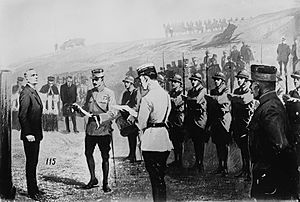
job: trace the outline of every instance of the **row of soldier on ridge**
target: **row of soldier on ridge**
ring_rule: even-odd
[[[124,108],[118,113],[114,92],[105,86],[103,69],[96,69],[92,71],[92,82],[94,87],[88,91],[85,102],[82,108],[77,104],[67,107],[71,112],[75,109],[80,115],[89,117],[86,124],[85,153],[91,179],[83,188],[89,189],[94,187],[99,183],[95,175],[95,165],[93,155],[94,147],[98,144],[102,156],[103,186],[103,192],[112,191],[108,185],[109,155],[112,133],[111,120],[115,119],[121,134],[128,137],[130,148],[129,159],[134,162],[137,136],[140,140],[142,153],[152,186],[153,201],[166,201],[166,185],[164,179],[167,159],[171,150],[174,149],[175,157],[174,166],[181,166],[182,158],[182,146],[186,135],[193,140],[196,160],[193,168],[200,172],[204,172],[203,160],[205,145],[210,137],[216,146],[217,156],[219,164],[214,173],[224,176],[228,175],[228,148],[233,139],[241,149],[242,163],[242,170],[237,176],[252,181],[251,196],[258,199],[287,199],[298,198],[298,189],[299,143],[300,122],[298,106],[300,99],[300,71],[296,71],[291,75],[294,80],[296,89],[284,96],[284,104],[279,100],[276,90],[277,69],[273,66],[259,65],[251,65],[251,75],[245,70],[240,70],[236,76],[239,86],[231,94],[227,87],[225,74],[217,71],[212,77],[215,86],[207,93],[201,74],[197,73],[192,74],[189,78],[192,88],[186,93],[182,87],[183,81],[182,77],[176,74],[171,80],[173,89],[168,93],[159,84],[158,75],[154,65],[150,62],[137,68],[139,88],[134,88],[134,77],[126,76],[123,81],[126,90],[122,95],[121,104],[129,106],[131,110]],[[42,120],[29,123],[35,112],[41,120],[42,115],[43,103],[35,104],[42,110],[36,111],[28,111],[33,110],[31,106],[36,99],[30,97],[37,82],[37,73],[31,69],[26,72],[25,77],[28,83],[21,92],[20,100],[19,116],[21,127],[21,139],[25,142],[38,141],[37,145],[26,144],[26,147],[39,147],[39,143],[42,139],[42,128],[38,123],[42,124]],[[26,170],[28,193],[32,198],[39,197],[35,173],[37,163],[35,159],[30,158],[25,151],[26,159]],[[37,131],[31,131],[33,126]],[[37,135],[37,140],[31,137]],[[35,99],[29,103],[28,99]],[[37,93],[34,97],[39,97]]]

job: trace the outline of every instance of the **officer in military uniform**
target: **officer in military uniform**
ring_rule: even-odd
[[[110,192],[112,189],[108,186],[109,160],[110,144],[112,140],[112,120],[117,116],[117,111],[112,109],[111,105],[116,105],[116,102],[114,92],[105,86],[104,79],[104,72],[102,68],[92,70],[92,82],[94,87],[90,90],[87,93],[86,101],[83,107],[83,109],[89,112],[94,115],[97,115],[100,120],[100,124],[99,128],[94,118],[90,117],[86,126],[85,149],[85,154],[90,174],[90,180],[87,185],[83,186],[86,190],[92,188],[99,183],[95,175],[95,164],[93,156],[94,149],[97,144],[101,152],[102,160],[103,181],[102,188],[104,192]]]
[[[239,88],[235,89],[233,94],[228,94],[232,104],[232,108],[231,112],[232,114],[231,131],[233,132],[233,136],[234,140],[240,149],[241,150],[242,164],[242,169],[240,173],[235,177],[244,177],[246,181],[251,181],[250,164],[250,155],[248,143],[249,143],[248,139],[248,128],[247,128],[254,111],[254,103],[253,96],[250,89],[251,81],[249,81],[250,77],[249,73],[245,70],[241,70],[236,76]]]
[[[213,172],[216,174],[220,174],[225,177],[228,173],[228,169],[227,165],[229,144],[231,143],[231,137],[229,132],[231,121],[231,115],[230,111],[231,103],[228,97],[229,90],[226,86],[225,81],[225,76],[222,72],[218,72],[212,77],[215,83],[215,88],[211,90],[210,95],[206,95],[208,102],[208,119],[207,128],[212,138],[212,142],[216,144],[217,155],[219,164],[217,169]]]
[[[182,153],[184,137],[183,123],[184,119],[184,101],[182,96],[183,94],[182,82],[182,78],[179,74],[174,74],[176,75],[172,78],[170,80],[172,84],[172,89],[169,93],[171,98],[171,110],[168,121],[169,130],[170,134],[170,138],[173,144],[174,148],[174,162],[173,162],[168,166],[177,166],[181,167],[182,165]]]
[[[249,125],[249,140],[251,159],[253,165],[252,172],[252,178],[251,197],[258,199],[271,199],[288,200],[292,198],[297,198],[297,191],[298,175],[295,148],[293,146],[295,141],[292,134],[288,132],[288,121],[286,111],[282,103],[279,99],[275,91],[276,75],[277,70],[274,66],[258,65],[251,65],[251,74],[253,81],[252,88],[255,99],[259,99],[260,104],[254,113]]]
[[[205,131],[206,124],[207,120],[207,106],[206,99],[203,97],[206,93],[206,88],[203,87],[203,82],[200,73],[195,73],[189,78],[191,82],[192,88],[188,92],[186,100],[187,107],[186,112],[184,123],[186,129],[194,144],[195,156],[196,160],[193,168],[200,172],[200,173],[204,171],[203,161],[204,153],[205,142],[208,142],[208,137]]]
[[[171,108],[171,102],[169,94],[160,86],[157,80],[157,73],[154,64],[150,63],[140,66],[137,70],[143,89],[148,90],[148,93],[143,97],[142,97],[137,119],[138,120],[137,124],[139,129],[143,131],[140,135],[142,153],[145,163],[145,167],[149,174],[152,187],[152,192],[154,201],[166,201],[166,185],[164,179],[166,168],[166,162],[170,152],[173,148],[166,125]]]

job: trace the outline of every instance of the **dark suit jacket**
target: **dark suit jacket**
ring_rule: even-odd
[[[63,104],[68,103],[68,104],[72,104],[76,102],[77,94],[77,89],[76,85],[72,84],[69,88],[66,83],[62,85],[60,89],[61,101],[62,99]]]
[[[20,106],[19,111],[19,120],[21,127],[21,140],[26,140],[26,135],[31,135],[35,136],[36,141],[38,141],[42,140],[43,136],[42,131],[42,111],[43,107],[42,102],[37,92],[32,88],[28,85],[26,85],[22,91],[21,91],[19,99]]]

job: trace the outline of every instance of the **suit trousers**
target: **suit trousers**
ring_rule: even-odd
[[[145,162],[145,166],[148,173],[149,173],[152,189],[153,200],[156,202],[157,201],[166,201],[166,185],[164,180],[166,169],[166,162],[170,152],[168,151],[161,152],[153,151],[143,151],[142,154]]]
[[[29,142],[26,140],[23,141],[25,154],[26,160],[26,172],[27,190],[29,195],[33,195],[37,193],[38,193],[38,189],[37,182],[36,172],[38,161],[39,152],[40,146],[40,141]]]

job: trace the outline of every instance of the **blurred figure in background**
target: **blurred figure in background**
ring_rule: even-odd
[[[59,92],[57,87],[54,83],[55,77],[51,76],[50,76],[47,78],[49,82],[40,89],[41,96],[41,100],[42,98],[44,108],[43,113],[43,130],[46,131],[58,131],[58,108]]]
[[[73,80],[72,76],[68,76],[67,78],[67,82],[61,86],[60,93],[61,98],[63,106],[63,115],[65,118],[66,132],[70,132],[69,120],[69,116],[71,118],[73,125],[73,129],[75,133],[78,133],[76,121],[76,113],[70,109],[73,103],[76,103],[77,95],[77,88],[75,84],[73,84]]]

